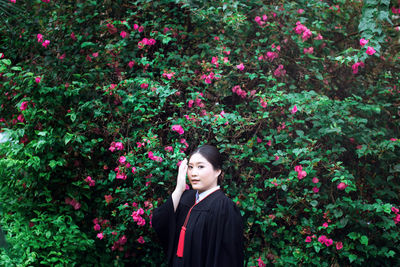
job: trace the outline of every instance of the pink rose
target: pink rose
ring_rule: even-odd
[[[99,239],[103,239],[104,236],[103,233],[98,233],[97,236]]]
[[[316,177],[313,177],[312,182],[314,183],[318,183],[319,181],[320,180]]]
[[[244,66],[242,62],[241,64],[240,64],[236,66],[237,68],[238,69],[242,71],[243,69],[244,71]]]
[[[120,35],[123,39],[124,38],[127,36],[127,33],[124,31],[121,31]]]
[[[359,42],[362,47],[368,43],[370,41],[368,40],[367,40],[363,38],[362,39],[361,38]]]
[[[290,114],[295,114],[298,110],[296,105],[295,104],[293,108],[292,108],[290,112],[292,113]]]
[[[184,130],[181,125],[173,125],[172,128],[172,130],[178,132],[181,136],[184,132]]]
[[[336,249],[339,250],[343,248],[343,246],[342,242],[336,242]]]
[[[374,48],[369,46],[368,47],[366,51],[366,52],[368,55],[372,55],[376,52]]]
[[[338,184],[337,188],[340,190],[344,190],[348,185],[346,185],[346,184],[342,182]]]
[[[312,189],[314,193],[318,193],[319,192],[319,188],[317,187],[313,187],[313,189]]]
[[[28,103],[29,102],[25,101],[21,103],[20,110],[22,111],[27,109]]]

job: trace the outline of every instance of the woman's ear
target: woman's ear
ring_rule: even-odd
[[[219,176],[221,174],[222,170],[220,170],[222,169],[218,170],[218,175],[216,176]]]

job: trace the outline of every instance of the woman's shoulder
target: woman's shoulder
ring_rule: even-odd
[[[213,204],[214,210],[218,210],[218,213],[224,213],[239,212],[239,210],[235,202],[230,198],[221,190],[218,191],[220,191],[218,199],[218,202],[217,200],[214,206]]]
[[[185,190],[182,195],[180,200],[180,204],[182,204],[188,206],[192,206],[194,204],[195,200],[196,190],[190,189],[189,190]]]

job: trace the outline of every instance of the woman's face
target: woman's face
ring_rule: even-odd
[[[190,157],[188,165],[188,177],[193,189],[197,190],[201,193],[216,186],[217,186],[218,177],[221,172],[221,170],[214,171],[213,167],[210,162],[208,162],[200,153],[195,153]]]

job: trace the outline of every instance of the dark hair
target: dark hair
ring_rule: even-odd
[[[210,162],[213,167],[214,170],[221,170],[221,174],[218,178],[218,183],[220,183],[222,179],[223,175],[222,172],[222,168],[223,160],[221,155],[219,151],[215,146],[206,144],[197,148],[191,152],[188,158],[190,159],[193,154],[198,153],[205,158],[209,162]]]

